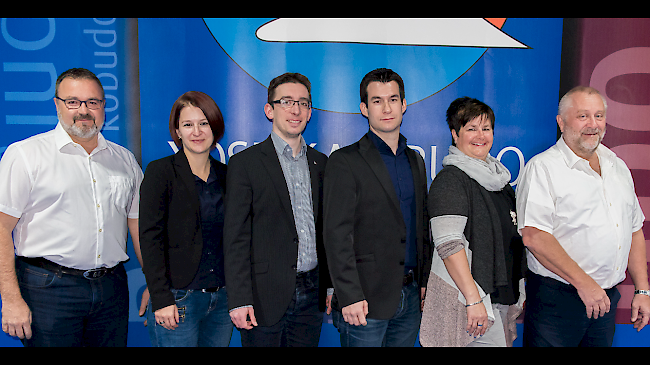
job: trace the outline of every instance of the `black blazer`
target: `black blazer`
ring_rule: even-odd
[[[340,309],[348,305],[364,300],[368,302],[368,318],[389,319],[394,315],[400,299],[404,273],[406,230],[399,203],[388,171],[377,149],[367,134],[357,142],[333,152],[329,158],[325,176],[324,193],[324,237],[330,272],[335,290],[333,308]],[[427,198],[427,179],[423,158],[416,152],[407,147],[406,152],[410,162],[414,183],[416,203],[417,265],[415,277],[420,287],[426,287],[430,271],[432,250],[428,231]]]
[[[289,193],[280,163],[270,135],[266,140],[233,155],[228,162],[227,193],[225,201],[224,244],[226,285],[228,289],[228,304],[230,309],[252,304],[258,324],[268,327],[278,322],[286,311],[294,293],[297,270],[298,238]],[[310,171],[320,278],[319,289],[321,310],[325,309],[326,289],[331,286],[323,247],[322,232],[322,199],[323,179],[327,156],[308,146],[307,157]]]
[[[170,288],[183,288],[191,283],[198,269],[202,253],[203,243],[200,215],[200,205],[195,186],[195,179],[186,156],[182,149],[174,155],[150,162],[146,169],[140,190],[139,233],[144,272],[154,311],[176,303]],[[210,162],[216,171],[217,179],[225,196],[226,165],[210,157]]]

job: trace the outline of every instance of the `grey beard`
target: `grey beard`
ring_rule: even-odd
[[[65,131],[69,134],[76,137],[86,139],[93,137],[98,134],[100,130],[94,122],[92,126],[93,127],[83,128],[76,124],[76,120],[73,120],[73,125],[67,125],[61,121],[60,115],[58,115],[59,122]]]

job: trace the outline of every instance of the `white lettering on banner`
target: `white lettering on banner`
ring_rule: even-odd
[[[519,178],[520,175],[524,168],[525,162],[523,153],[517,147],[511,146],[507,146],[509,147],[505,147],[497,154],[496,159],[500,161],[502,157],[506,152],[511,151],[515,152],[517,154],[519,163],[519,171],[515,180],[510,183],[512,186],[517,185]]]
[[[117,96],[111,93],[106,93],[112,91],[117,91],[119,87],[118,80],[114,73],[108,72],[102,72],[96,75],[100,80],[104,88],[106,101],[105,111],[106,113],[106,121],[103,127],[103,131],[119,131],[119,126],[117,122],[119,119],[119,100]],[[83,34],[91,35],[94,44],[103,49],[110,48],[115,48],[117,40],[117,33],[115,29],[109,29],[104,28],[100,29],[83,29]],[[93,55],[99,58],[96,64],[94,62],[94,67],[98,69],[116,69],[118,65],[118,54],[114,51],[94,51]],[[94,18],[93,20],[95,24],[104,27],[114,26],[116,19],[102,20]],[[111,79],[112,83],[109,84],[105,79]],[[113,115],[109,114],[116,113]]]
[[[46,90],[32,91],[6,91],[4,94],[4,101],[16,101],[20,102],[25,101],[48,101],[54,97],[57,74],[54,64],[45,62],[3,62],[3,72],[35,72],[47,74],[50,86]],[[53,18],[43,19],[36,19],[35,21],[43,20],[48,22],[47,33],[40,39],[27,41],[19,39],[20,29],[12,29],[14,35],[11,34],[6,17],[0,20],[0,29],[3,39],[12,47],[21,51],[36,51],[41,50],[49,45],[53,40],[56,33],[55,21]],[[46,115],[6,115],[6,125],[28,124],[33,125],[55,125],[58,121],[56,116]],[[16,22],[12,24],[25,24],[22,22]]]
[[[93,39],[95,43],[96,44],[102,47],[109,47],[113,46],[116,42],[117,39],[115,30],[88,30],[86,29],[82,32],[85,34],[93,34]],[[112,39],[108,42],[101,42],[98,38],[97,34],[107,34],[113,36],[111,37]]]
[[[511,146],[506,146],[497,155],[496,159],[500,160],[505,153],[510,151],[515,152],[518,157],[519,165],[519,172],[516,179],[510,185],[516,185],[518,181],[521,171],[523,171],[525,161],[523,153],[517,147]],[[432,180],[436,177],[436,172],[437,146],[433,145],[431,147],[431,156],[428,168],[431,171],[430,176]],[[240,147],[246,148],[249,144],[245,141],[233,141],[227,148],[228,158],[240,151],[235,151],[235,148]],[[226,160],[224,150],[220,143],[216,143],[216,149],[219,154],[219,160],[225,164]],[[409,145],[410,148],[420,153],[420,154],[426,163],[426,156],[424,148],[416,145]],[[173,141],[167,141],[174,154],[178,152],[178,148]],[[340,148],[338,144],[334,143],[332,146],[330,154],[334,151]],[[309,145],[313,148],[318,144],[316,143],[312,143]],[[255,145],[260,142],[254,142]]]
[[[235,147],[241,146],[245,149],[247,146],[248,145],[247,142],[243,141],[235,141],[229,145],[228,150],[228,156],[229,158],[237,152],[234,152]]]
[[[332,146],[331,151],[330,149],[330,154],[335,151],[339,149],[340,147],[340,145],[336,143],[335,142]]]
[[[603,58],[593,69],[589,85],[598,89],[607,102],[607,124],[632,133],[637,131],[647,133],[650,129],[650,124],[647,117],[650,107],[646,102],[641,105],[627,103],[623,100],[613,100],[607,92],[607,85],[609,81],[621,75],[650,74],[650,47],[632,47],[619,50]],[[648,157],[650,145],[636,142],[632,144],[623,144],[611,147],[612,151],[625,161],[629,168],[635,170],[650,170],[650,161]],[[650,197],[644,196],[637,196],[643,212],[650,212]],[[646,182],[636,181],[637,186]],[[646,243],[650,242],[650,237],[646,236]]]
[[[51,18],[43,19],[48,21],[48,33],[42,38],[38,40],[32,41],[26,41],[17,39],[10,35],[7,25],[7,18],[2,18],[0,22],[0,26],[2,35],[5,41],[14,48],[20,50],[29,51],[33,51],[42,49],[46,47],[53,41],[55,34],[55,19]]]
[[[42,72],[48,74],[50,81],[50,86],[47,90],[41,91],[15,92],[5,92],[5,101],[46,101],[51,99],[54,95],[57,76],[55,66],[51,63],[19,62],[3,62],[3,71],[8,72]]]
[[[431,147],[431,151],[430,168],[431,180],[435,179],[436,174],[437,160],[437,146],[433,145]]]
[[[215,145],[216,149],[219,154],[219,161],[225,164],[226,160],[224,150],[222,146],[218,143]],[[168,141],[168,143],[174,153],[177,153],[179,150],[174,141]],[[228,149],[234,148],[231,143],[231,147]],[[244,141],[239,141],[242,142]]]

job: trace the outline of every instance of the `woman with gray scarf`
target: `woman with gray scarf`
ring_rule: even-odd
[[[447,111],[447,121],[453,138],[449,153],[443,160],[443,167],[430,186],[428,201],[431,234],[437,253],[434,257],[423,310],[420,338],[422,346],[511,346],[516,334],[516,319],[521,311],[524,299],[523,278],[526,268],[524,247],[516,227],[515,193],[510,185],[511,174],[504,165],[489,154],[493,142],[494,114],[490,107],[478,100],[466,97],[453,101]]]

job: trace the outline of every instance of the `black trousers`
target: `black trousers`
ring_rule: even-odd
[[[616,286],[605,290],[610,300],[610,311],[602,317],[596,318],[588,318],[586,314],[586,308],[579,296],[576,288],[551,278],[545,277],[529,272],[527,277],[526,290],[526,303],[524,320],[523,347],[612,347],[615,328],[615,320],[617,304],[621,296]]]

